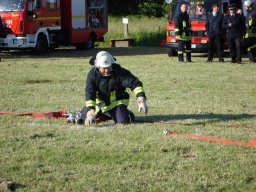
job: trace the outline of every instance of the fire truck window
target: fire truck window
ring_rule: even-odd
[[[47,5],[48,9],[56,10],[57,8],[57,0],[47,0]]]
[[[34,0],[34,8],[37,9],[41,7],[41,1],[39,0]]]
[[[0,5],[0,12],[1,10],[8,11],[17,11],[15,10],[19,11],[24,9],[24,0],[3,0],[3,1],[1,0]]]
[[[8,9],[9,4],[8,1],[9,0],[2,0],[4,1],[0,1],[0,10],[2,11]]]

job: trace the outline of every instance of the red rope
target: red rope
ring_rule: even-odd
[[[59,111],[58,112],[54,112],[42,113],[22,113],[18,114],[6,112],[0,112],[0,114],[3,114],[13,116],[32,116],[38,118],[48,117],[51,118],[63,118],[67,117],[67,112]]]
[[[168,130],[164,130],[164,133],[168,136],[181,136],[195,139],[204,140],[220,143],[233,144],[233,145],[248,146],[252,146],[256,147],[256,139],[252,139],[250,140],[246,143],[232,140],[228,140],[224,139],[211,137],[205,136],[200,136],[196,135],[186,134],[175,133]]]

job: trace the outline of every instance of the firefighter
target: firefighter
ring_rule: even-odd
[[[104,116],[109,117],[116,123],[126,124],[131,123],[134,119],[134,115],[131,111],[127,109],[129,101],[129,95],[126,91],[126,88],[130,88],[135,94],[139,105],[139,112],[143,111],[147,115],[148,109],[146,100],[146,96],[144,91],[142,82],[129,71],[123,68],[118,64],[115,61],[112,55],[104,51],[102,51],[97,54],[94,62],[95,66],[91,69],[87,76],[85,92],[86,92],[86,107],[81,112],[85,117],[84,124],[89,125],[96,122],[96,118]]]
[[[228,14],[224,17],[223,24],[223,28],[225,28],[227,32],[227,36],[228,44],[229,49],[231,58],[231,63],[235,63],[242,64],[242,57],[241,42],[243,34],[244,27],[244,23],[242,15],[236,14],[236,7],[231,5],[229,7],[229,14]]]
[[[3,27],[1,15],[0,16],[0,31],[1,31]],[[1,61],[1,56],[0,58],[0,63]],[[1,53],[1,49],[0,51]]]
[[[175,21],[175,35],[178,42],[178,58],[179,62],[184,62],[183,54],[185,51],[186,55],[186,58],[187,62],[191,62],[191,40],[192,32],[191,25],[190,21],[189,16],[187,13],[187,6],[186,4],[182,4],[180,8],[180,13],[176,16]]]
[[[208,17],[207,15],[206,27],[205,25],[208,36],[209,40],[209,44],[208,57],[207,62],[212,62],[214,54],[215,49],[215,45],[216,45],[219,59],[220,62],[224,62],[223,55],[224,50],[223,47],[223,37],[222,39],[223,31],[222,25],[223,21],[223,14],[219,12],[219,8],[217,4],[213,4],[212,9],[212,13],[209,13]]]
[[[245,37],[247,38],[247,46],[248,56],[250,61],[255,63],[256,61],[256,9],[254,5],[251,0],[246,0],[244,3],[244,5],[246,9],[247,13],[246,20],[246,33]]]

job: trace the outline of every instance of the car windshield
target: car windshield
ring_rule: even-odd
[[[175,18],[178,13],[180,12],[180,8],[182,4],[186,4],[188,8],[188,10],[187,11],[191,20],[206,20],[207,13],[211,12],[212,10],[212,6],[213,4],[217,4],[219,7],[220,1],[218,0],[203,0],[199,1],[191,0],[185,0],[181,1],[178,1],[175,6],[173,14],[173,18]]]
[[[24,1],[26,0],[0,0],[0,12],[7,12],[18,11],[22,11],[24,8]]]

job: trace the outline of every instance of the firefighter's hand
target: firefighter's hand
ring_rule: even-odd
[[[85,125],[88,126],[92,124],[96,123],[96,116],[95,111],[96,110],[92,109],[88,111],[86,116]]]
[[[232,25],[232,23],[229,23],[228,26],[231,27]]]
[[[180,35],[177,35],[176,38],[177,39],[179,40],[180,39]]]
[[[148,107],[146,101],[147,100],[143,97],[138,97],[137,100],[139,103],[139,112],[143,111],[146,115],[148,112]]]

